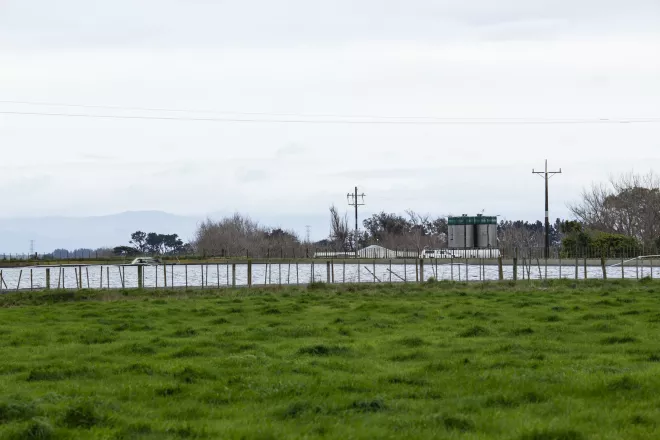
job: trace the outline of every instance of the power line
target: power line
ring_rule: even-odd
[[[246,123],[283,123],[306,124],[342,124],[365,125],[556,125],[567,124],[571,125],[588,124],[611,124],[656,123],[660,122],[660,118],[599,119],[501,119],[476,119],[432,120],[351,120],[329,119],[322,120],[298,119],[280,119],[228,118],[175,117],[160,116],[118,115],[79,113],[35,112],[7,111],[0,111],[0,114],[24,116],[62,117],[101,119],[174,121],[205,122]]]
[[[248,116],[265,116],[311,118],[371,119],[412,120],[452,122],[452,121],[463,122],[524,122],[557,123],[576,122],[580,123],[607,122],[622,123],[630,121],[635,122],[660,122],[660,118],[579,118],[575,119],[559,118],[473,118],[422,116],[367,115],[343,114],[317,114],[295,113],[261,112],[246,112],[190,109],[180,109],[156,107],[123,106],[65,103],[34,101],[0,100],[0,104],[78,108],[130,111],[207,114],[237,115]],[[38,112],[16,112],[20,114],[36,114],[51,115],[50,113]],[[196,120],[196,118],[182,118],[186,120],[191,119]],[[55,112],[56,115],[68,115]],[[207,118],[199,118],[205,120]]]
[[[244,112],[191,109],[180,109],[153,107],[127,106],[94,105],[44,102],[4,100],[0,100],[0,103],[36,106],[67,107],[79,108],[98,109],[137,111],[164,112],[214,114],[237,115],[257,116],[300,117],[318,118],[323,117],[341,118],[384,119],[412,119],[435,120],[443,120],[462,119],[460,118],[445,118],[422,116],[398,116],[364,115],[320,114],[291,113],[273,112]]]

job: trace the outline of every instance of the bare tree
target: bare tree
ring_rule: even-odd
[[[232,216],[216,221],[208,219],[199,225],[195,237],[194,244],[198,253],[209,255],[224,256],[240,256],[248,254],[255,256],[265,256],[273,250],[272,256],[276,256],[280,249],[294,252],[298,255],[303,255],[302,247],[299,239],[295,233],[278,228],[269,228],[263,226],[247,217],[237,213]]]
[[[404,249],[411,245],[411,241],[409,236],[407,232],[399,233],[399,234],[391,232],[384,232],[377,241],[377,244],[389,249]]]
[[[367,244],[377,244],[390,249],[414,249],[419,251],[425,247],[439,248],[446,245],[447,233],[447,221],[445,217],[432,218],[429,214],[421,214],[407,209],[405,217],[394,213],[387,213],[383,212],[373,215],[363,221],[365,236],[361,238]]]
[[[429,240],[428,234],[429,224],[430,224],[429,215],[422,215],[417,213],[412,210],[405,210],[409,218],[409,229],[407,234],[410,245],[414,247],[419,252],[426,246]]]
[[[336,247],[344,251],[349,251],[352,247],[350,237],[351,233],[349,227],[347,213],[342,218],[333,204],[329,209],[330,211],[330,218],[331,224],[330,239]]]
[[[505,247],[511,249],[517,248],[523,252],[527,252],[531,249],[543,247],[545,242],[543,225],[539,220],[535,223],[521,222],[523,221],[507,222],[503,221],[499,226],[498,231],[498,238],[500,243]]]
[[[590,188],[583,191],[580,201],[568,206],[574,216],[588,228],[592,230],[626,235],[636,238],[646,245],[656,242],[660,236],[660,179],[652,171],[645,175],[630,173],[616,177],[611,177],[608,185],[600,184],[593,184]]]
[[[409,228],[405,233],[408,238],[408,243],[420,251],[424,248],[439,248],[444,247],[447,243],[447,221],[445,217],[432,218],[429,214],[420,214],[411,210],[407,210]]]

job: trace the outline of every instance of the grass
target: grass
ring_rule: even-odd
[[[223,291],[95,291],[7,294],[0,297],[0,439],[423,439],[427,438],[545,440],[630,439],[656,438],[660,423],[660,282],[594,281],[471,285],[440,282],[415,285],[322,286]]]

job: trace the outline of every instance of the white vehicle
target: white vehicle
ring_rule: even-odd
[[[454,258],[466,258],[470,259],[476,258],[495,259],[501,256],[499,249],[495,248],[483,248],[481,249],[452,249],[451,252]]]
[[[157,265],[162,264],[162,262],[159,258],[145,257],[138,257],[133,260],[131,264],[134,265],[146,265],[153,266]]]
[[[431,258],[435,259],[444,258],[452,258],[453,256],[452,252],[447,249],[424,249],[419,258]]]
[[[420,258],[444,259],[457,258],[484,258],[488,259],[490,258],[494,259],[500,257],[500,249],[486,248],[484,249],[425,249],[420,256]]]

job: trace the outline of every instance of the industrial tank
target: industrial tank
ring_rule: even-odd
[[[448,222],[448,227],[449,237],[448,244],[449,248],[473,248],[475,243],[474,217],[469,217],[466,215],[458,217],[449,217]]]
[[[476,226],[476,236],[477,234],[476,245],[477,248],[497,248],[497,217],[489,217],[478,215],[475,220]]]
[[[469,216],[465,215],[448,218],[448,247],[455,249],[488,248],[497,248],[498,244],[497,239],[497,217],[480,215],[474,216]]]
[[[488,225],[484,224],[476,225],[476,247],[480,248],[484,248],[488,247]]]
[[[467,221],[464,226],[464,230],[465,238],[464,245],[460,247],[468,248],[472,248],[475,247],[475,229],[473,224],[472,223],[468,224]]]
[[[448,226],[449,238],[448,244],[450,248],[463,248],[465,244],[465,229],[464,225],[455,224],[451,224]]]
[[[495,224],[489,224],[488,226],[489,234],[488,238],[489,242],[489,247],[492,248],[497,248],[499,247],[498,236],[498,232],[497,223],[493,223]]]

